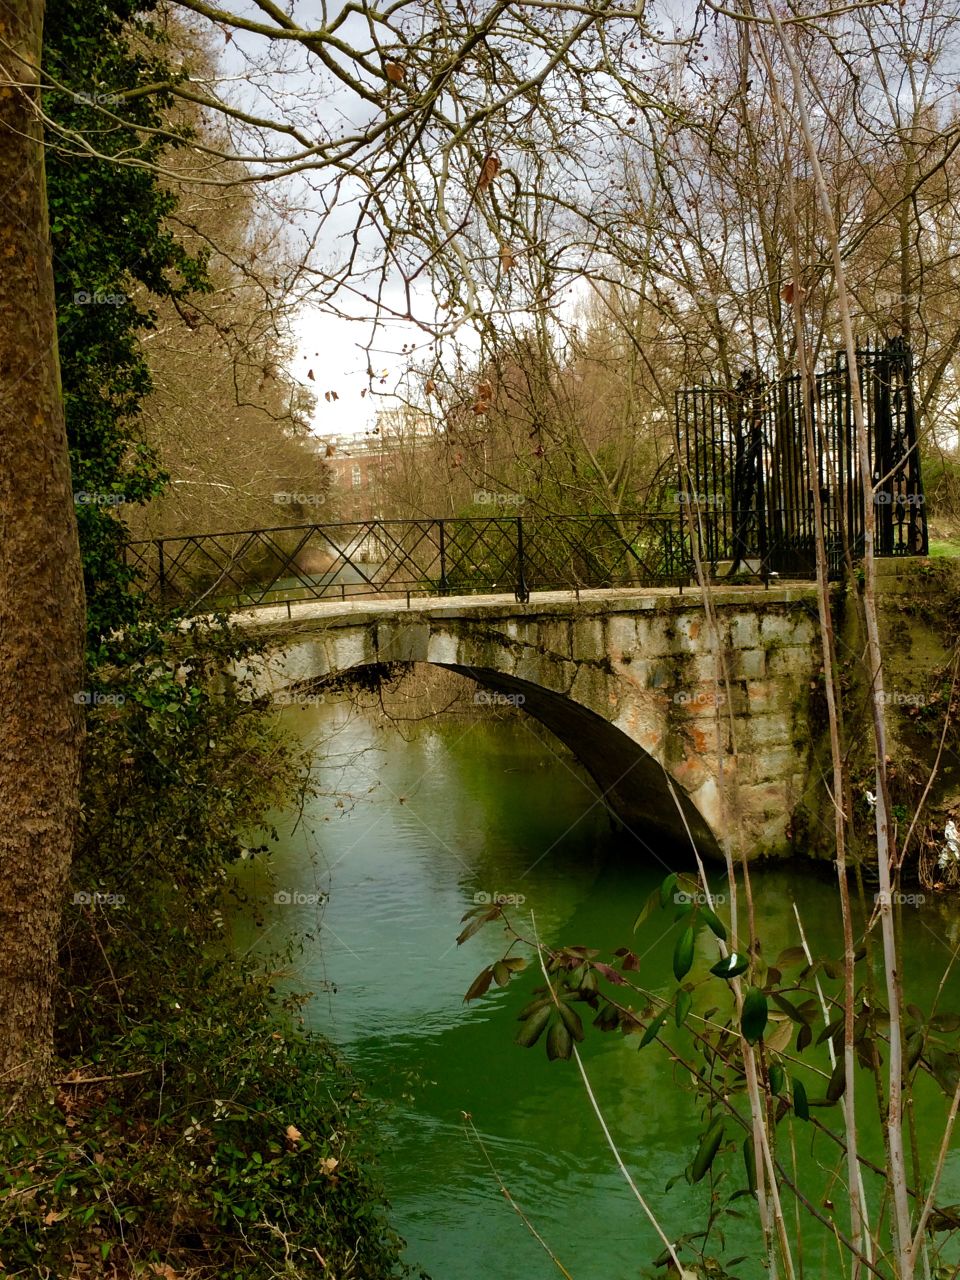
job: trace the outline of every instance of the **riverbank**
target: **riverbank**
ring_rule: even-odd
[[[344,1057],[320,1033],[302,1028],[295,994],[276,992],[276,964],[223,953],[221,907],[227,870],[245,852],[239,833],[263,822],[272,810],[296,804],[307,791],[303,757],[269,714],[255,708],[220,677],[225,654],[237,649],[232,636],[197,632],[188,664],[171,662],[164,636],[130,629],[121,661],[98,671],[90,697],[78,854],[63,910],[54,1083],[40,1097],[24,1098],[0,1134],[0,1271],[29,1280],[154,1277],[164,1280],[271,1280],[281,1274],[294,1280],[382,1280],[409,1274],[399,1260],[401,1243],[389,1225],[373,1151],[370,1106]]]

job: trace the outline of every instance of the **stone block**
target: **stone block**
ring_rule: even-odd
[[[742,763],[741,778],[747,783],[758,783],[779,780],[791,776],[798,763],[796,750],[789,746],[767,746],[758,748],[743,756]]]
[[[424,657],[427,662],[433,662],[450,666],[457,663],[461,656],[460,640],[448,631],[435,631],[429,638]]]
[[[728,619],[729,639],[732,649],[753,649],[758,647],[760,643],[760,622],[755,612],[746,614],[735,614]]]
[[[563,659],[568,659],[572,657],[572,638],[571,634],[573,624],[565,619],[543,619],[539,624],[537,640],[538,646],[550,654],[555,655]]]
[[[426,623],[400,623],[378,625],[376,631],[376,659],[379,663],[428,661],[428,647],[431,639],[430,626]],[[457,639],[451,635],[445,637],[452,646],[455,654],[457,646]],[[339,655],[342,642],[337,640],[338,669],[346,669],[339,665]]]
[[[674,639],[673,652],[694,653],[701,653],[710,645],[710,636],[706,616],[702,611],[677,615],[673,629]]]
[[[766,654],[760,649],[736,650],[732,657],[732,678],[747,680],[762,680],[766,674]]]
[[[637,621],[633,618],[623,615],[612,615],[606,622],[606,652],[615,664],[626,657],[633,659],[638,653]]]
[[[598,668],[591,665],[582,664],[577,667],[575,676],[569,694],[571,698],[608,719],[613,719],[618,714],[621,697],[624,691],[617,680]]]
[[[636,618],[636,640],[637,652],[643,657],[658,657],[674,653],[676,648],[672,631],[672,618],[668,615],[655,615],[649,618]]]
[[[817,653],[808,647],[790,645],[775,648],[767,654],[766,670],[771,678],[785,675],[801,678],[809,678],[811,674],[819,665]]]
[[[738,726],[738,744],[742,752],[747,743],[755,751],[791,745],[792,722],[782,715],[754,715]]]
[[[776,711],[785,713],[789,712],[792,704],[793,690],[784,680],[765,679],[763,680],[748,680],[745,684],[749,714],[762,714]]]
[[[342,635],[335,636],[333,643],[334,654],[333,661],[337,670],[343,671],[372,662],[377,660],[373,643],[373,637],[367,628],[349,631]],[[428,630],[427,626],[418,626],[415,630],[421,643],[418,657],[410,657],[410,661],[423,660]]]
[[[576,619],[572,625],[572,655],[575,660],[600,660],[606,657],[603,622],[596,618]]]

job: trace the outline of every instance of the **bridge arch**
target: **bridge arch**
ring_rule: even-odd
[[[702,853],[717,855],[727,830],[718,777],[716,656],[706,642],[704,613],[695,601],[660,596],[654,610],[649,599],[612,599],[608,592],[601,611],[555,604],[491,606],[492,601],[428,601],[408,610],[394,602],[318,609],[312,617],[273,619],[265,653],[249,670],[257,697],[295,686],[332,680],[364,665],[423,662],[455,671],[491,691],[523,697],[522,707],[569,747],[594,780],[608,809],[644,841],[660,838],[689,846],[688,827]],[[740,736],[739,756],[723,755],[724,777],[747,795],[746,837],[750,852],[782,852],[789,847],[789,820],[805,781],[794,749],[798,731],[793,714],[784,714],[809,687],[810,609],[772,610],[770,592],[760,596],[766,612],[745,611],[743,596],[721,621]],[[782,661],[784,645],[801,667],[791,674]],[[762,632],[770,632],[769,656],[761,650]],[[763,680],[768,657],[776,678]],[[768,705],[776,687],[779,704]]]

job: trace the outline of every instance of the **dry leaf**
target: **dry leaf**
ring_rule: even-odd
[[[167,1264],[159,1263],[154,1263],[151,1267],[151,1274],[164,1280],[179,1280],[178,1273],[174,1271],[172,1267]]]
[[[319,1163],[324,1172],[331,1174],[335,1171],[338,1166],[339,1162],[338,1158],[329,1157],[327,1158],[321,1159]]]
[[[478,400],[484,401],[488,401],[492,398],[493,390],[490,380],[483,380],[477,384],[477,394]]]
[[[334,444],[327,444],[325,451],[325,456],[330,457],[334,455],[336,451]]]
[[[476,415],[484,415],[489,412],[490,406],[488,402],[479,399],[473,406],[473,413]]]
[[[428,378],[425,384],[425,393],[429,395],[436,393],[436,385],[434,379]]]
[[[314,373],[312,369],[307,371],[307,376],[310,381],[315,381],[315,377]]]
[[[496,177],[500,169],[500,162],[498,157],[493,153],[488,153],[483,162],[477,186],[478,191],[485,191],[491,184]]]
[[[396,84],[402,83],[405,77],[405,68],[401,64],[393,62],[389,62],[385,64],[385,73],[387,78],[391,83]]]
[[[501,245],[500,254],[500,259],[502,267],[506,271],[510,271],[516,263],[516,257],[513,248],[509,245]]]
[[[324,393],[324,397],[325,401],[329,403],[331,399],[331,393],[329,390]]]
[[[295,1143],[301,1140],[302,1136],[301,1132],[296,1127],[291,1124],[286,1127],[285,1134],[286,1137],[289,1142]]]

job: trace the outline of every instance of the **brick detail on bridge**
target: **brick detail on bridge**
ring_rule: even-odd
[[[718,637],[702,604],[688,595],[654,591],[547,593],[522,606],[503,596],[415,601],[409,610],[392,600],[302,605],[289,619],[285,609],[260,609],[237,617],[268,638],[266,654],[241,672],[252,675],[257,696],[326,680],[367,664],[422,661],[451,669],[494,691],[523,695],[523,710],[537,718],[573,751],[594,780],[606,806],[656,854],[658,841],[687,841],[685,823],[703,851],[716,854],[723,843],[753,855],[790,853],[791,817],[807,791],[812,746],[808,703],[820,664],[815,589],[796,585],[765,590],[741,587],[715,591],[711,599]],[[683,815],[671,797],[671,781]]]

